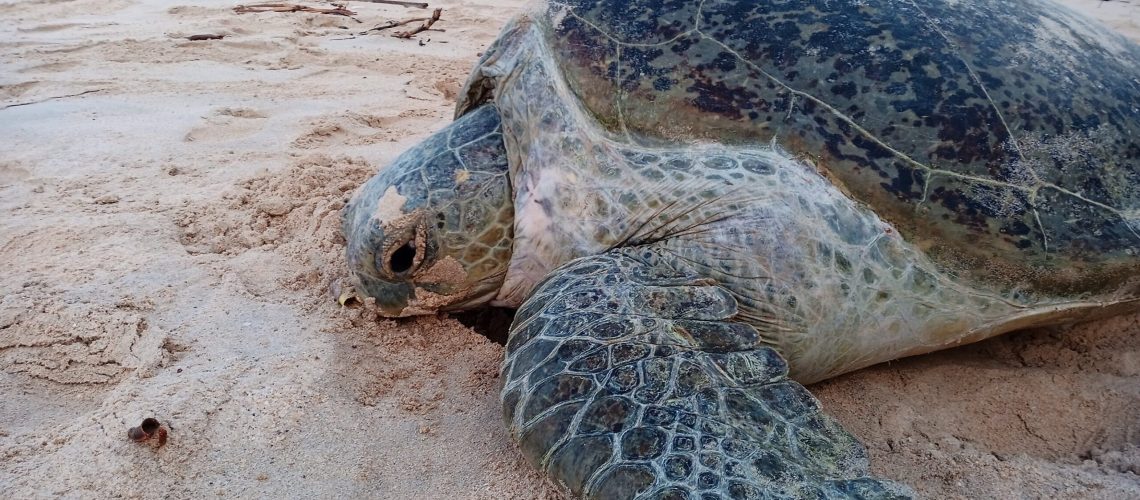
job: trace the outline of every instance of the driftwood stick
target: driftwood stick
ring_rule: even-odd
[[[215,40],[223,39],[227,35],[221,34],[197,34],[195,35],[187,36],[186,39],[192,41]]]
[[[374,27],[360,33],[362,35],[375,31],[379,31],[420,21],[426,21],[430,18],[422,17],[401,20],[403,21],[389,21],[383,24]]]
[[[332,4],[334,8],[322,8],[286,3],[258,3],[260,4],[240,5],[233,8],[234,12],[238,14],[262,12],[307,12],[323,14],[339,15],[347,17],[354,16],[356,13],[347,9],[343,4]]]
[[[361,1],[373,3],[386,4],[397,5],[405,7],[412,7],[424,9],[428,8],[429,3],[411,2],[395,0],[356,0]]]
[[[404,31],[395,33],[391,36],[398,38],[410,38],[421,32],[428,30],[435,22],[439,20],[442,10],[441,8],[435,8],[431,17],[428,19],[421,25],[409,31]]]

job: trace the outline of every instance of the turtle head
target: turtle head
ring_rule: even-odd
[[[475,108],[404,154],[365,183],[344,209],[343,229],[347,240],[347,261],[358,291],[375,298],[381,313],[393,317],[470,309],[490,302],[497,295],[505,276],[512,246],[513,203],[499,115],[492,104]]]

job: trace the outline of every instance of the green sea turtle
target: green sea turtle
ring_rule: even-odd
[[[1140,310],[1140,47],[1060,6],[1040,0],[702,0],[568,0],[540,4],[510,23],[482,57],[462,92],[455,122],[408,151],[363,186],[344,210],[348,262],[360,291],[374,298],[384,315],[403,316],[494,306],[517,307],[502,368],[504,417],[527,458],[575,495],[593,498],[891,497],[909,495],[907,488],[869,476],[864,448],[822,410],[803,385],[880,362],[971,342],[1021,328]]]

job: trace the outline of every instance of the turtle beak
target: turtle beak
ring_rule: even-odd
[[[373,279],[367,276],[356,275],[355,280],[356,289],[365,295],[375,298],[376,304],[383,316],[388,317],[398,317],[405,316],[404,311],[415,290],[410,283],[400,282],[396,283]]]
[[[374,297],[379,313],[389,318],[427,314],[475,305],[472,300],[490,301],[501,285],[512,246],[513,201],[509,179],[508,163],[498,110],[489,104],[472,111],[396,158],[391,164],[369,179],[343,208],[342,230],[345,237],[346,265],[354,278],[353,288],[363,296]]]
[[[347,247],[347,256],[349,268],[357,271],[350,274],[352,287],[363,296],[373,297],[382,315],[386,317],[397,317],[402,315],[414,293],[412,283],[397,281],[387,281],[374,276],[371,270],[371,261],[373,254],[371,248],[375,241],[383,241],[384,233],[382,229],[376,226],[372,226],[373,233],[370,238],[348,238]]]

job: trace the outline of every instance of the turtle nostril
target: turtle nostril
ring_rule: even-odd
[[[390,257],[389,267],[393,273],[403,273],[409,270],[413,265],[416,254],[416,248],[414,242],[409,241],[397,249]]]

